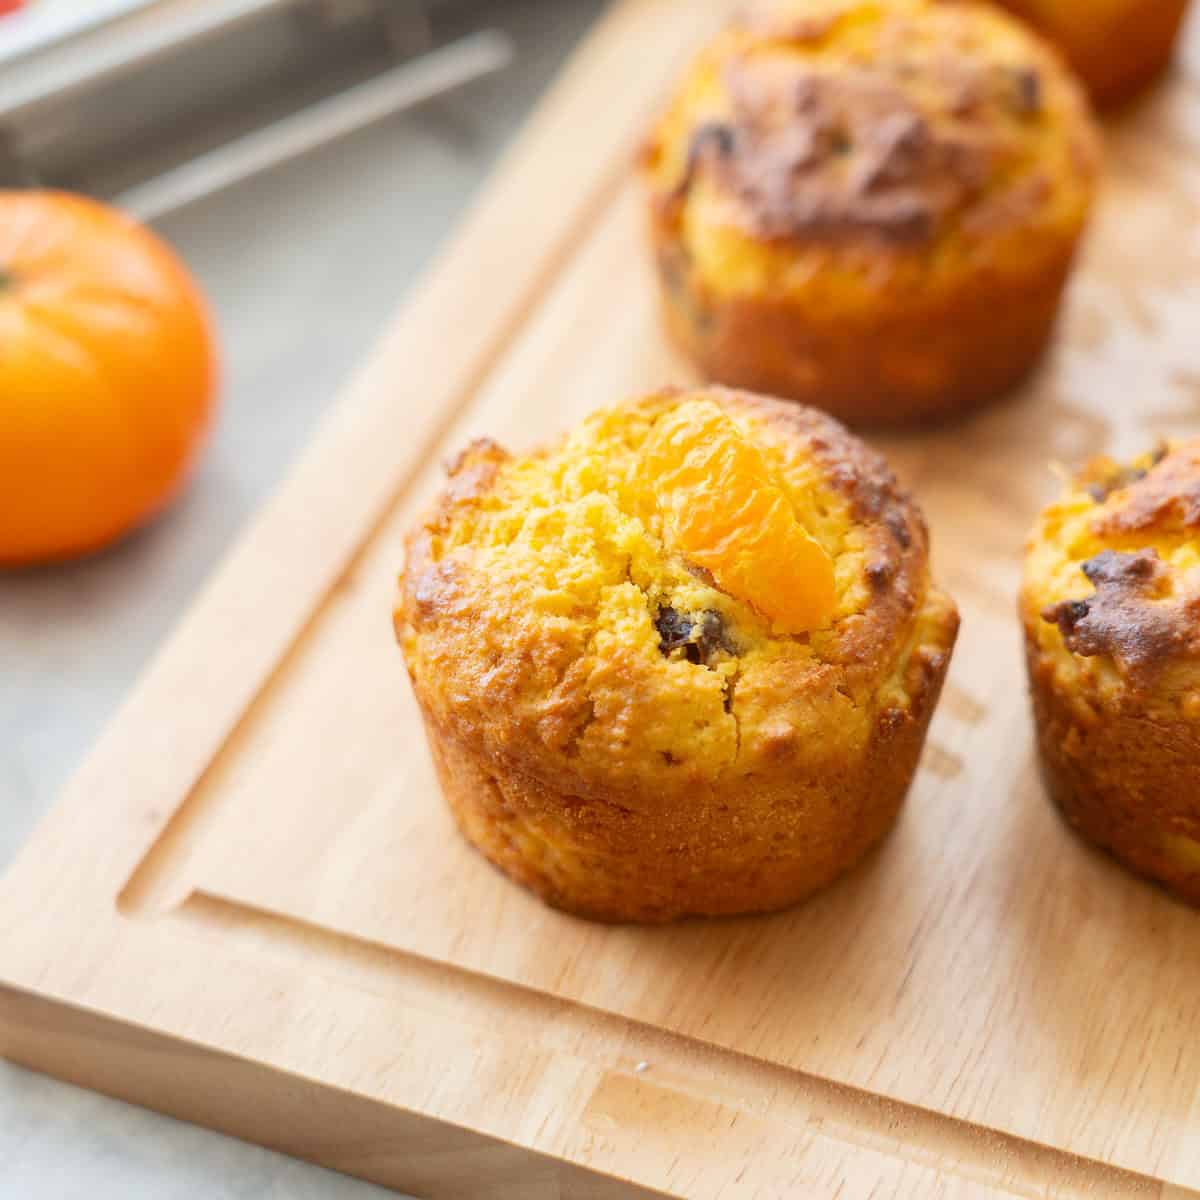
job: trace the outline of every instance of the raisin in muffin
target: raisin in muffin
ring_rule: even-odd
[[[1097,103],[1107,107],[1130,99],[1163,72],[1171,59],[1189,0],[999,0],[1006,7],[1031,23],[1057,45],[1092,93]]]
[[[979,4],[908,0],[775,0],[720,33],[692,65],[642,151],[641,163],[668,332],[710,378],[810,402],[853,424],[901,425],[955,414],[1003,394],[1028,372],[1046,345],[1094,193],[1099,157],[1098,133],[1081,89],[1046,44],[1008,15]]]
[[[1123,467],[1106,458],[1094,461],[1069,483],[1065,495],[1042,514],[1028,548],[1022,599],[1028,662],[1041,756],[1050,792],[1069,820],[1082,833],[1139,872],[1163,882],[1193,903],[1200,903],[1200,440],[1154,452]]]
[[[655,922],[692,914],[728,914],[781,908],[824,886],[860,859],[891,827],[911,781],[956,637],[957,610],[930,578],[925,524],[879,457],[822,414],[786,402],[717,390],[659,394],[594,415],[558,444],[519,458],[484,440],[469,447],[451,468],[447,491],[409,537],[396,626],[446,798],[467,838],[496,865],[554,905],[596,919]]]

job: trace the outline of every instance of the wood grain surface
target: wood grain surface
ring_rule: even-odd
[[[1200,101],[1189,66],[1110,129],[1110,178],[1054,354],[1024,393],[966,424],[880,443],[931,519],[936,570],[963,607],[964,632],[917,783],[898,831],[865,866],[817,900],[786,915],[647,930],[597,927],[551,912],[498,876],[457,838],[442,807],[389,621],[403,529],[440,484],[440,461],[477,433],[522,449],[622,396],[691,377],[660,340],[629,162],[639,131],[683,56],[723,9],[675,0],[625,0],[581,53],[326,430],[198,603],[64,799],[0,887],[0,1052],[47,1071],[364,1176],[432,1196],[1094,1196],[1179,1198],[1200,1187],[1199,917],[1079,844],[1049,808],[1035,772],[1014,607],[1021,542],[1035,511],[1056,487],[1048,464],[1197,430],[1200,407]]]

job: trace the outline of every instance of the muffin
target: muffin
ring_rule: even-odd
[[[692,64],[639,156],[667,331],[709,378],[809,402],[853,424],[898,426],[958,414],[1006,392],[1027,374],[1046,346],[1095,188],[1099,157],[1098,133],[1082,91],[1048,46],[1014,19],[985,5],[916,0],[779,0],[725,29]]]
[[[801,406],[739,392],[663,392],[595,415],[550,448],[516,458],[488,440],[472,444],[449,468],[448,489],[410,536],[395,623],[446,799],[463,833],[493,864],[555,906],[596,919],[643,922],[777,909],[798,902],[858,862],[891,828],[909,787],[948,664],[959,623],[954,605],[930,580],[925,522],[881,459],[832,420]]]
[[[1200,903],[1200,444],[1199,440],[1155,451],[1125,466],[1104,458],[1093,462],[1068,484],[1064,497],[1042,514],[1028,548],[1021,604],[1040,753],[1049,790],[1074,828],[1135,870],[1163,883],[1190,902]]]
[[[1129,99],[1159,75],[1168,66],[1190,0],[1000,0],[1001,4],[1033,24],[1055,43],[1082,79],[1097,103],[1109,107]]]

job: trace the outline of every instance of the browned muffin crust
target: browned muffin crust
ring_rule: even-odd
[[[1073,826],[1134,869],[1165,884],[1194,903],[1200,898],[1200,442],[1170,449],[1164,446],[1128,465],[1100,459],[1079,473],[1062,501],[1045,512],[1030,547],[1022,600],[1028,663],[1042,763],[1049,790]]]
[[[396,621],[442,644],[445,660],[464,672],[449,694],[449,725],[471,737],[483,733],[490,754],[502,756],[513,768],[589,796],[623,790],[627,782],[621,756],[602,746],[583,777],[573,735],[593,717],[580,677],[565,674],[551,718],[522,711],[529,680],[524,670],[526,659],[537,655],[538,627],[504,630],[505,651],[489,674],[486,693],[475,688],[474,665],[459,650],[477,639],[478,615],[460,564],[436,560],[433,547],[465,507],[487,496],[499,470],[512,456],[488,438],[473,443],[447,467],[449,483],[430,516],[408,537],[402,599]],[[800,667],[789,661],[778,663],[762,686],[769,691],[809,690],[824,669],[835,666],[845,671],[852,691],[865,694],[873,670],[925,599],[928,583],[928,532],[923,518],[882,457],[822,412],[747,393],[723,392],[728,404],[756,417],[805,448],[824,467],[829,483],[847,498],[856,519],[864,524],[865,557],[875,597],[869,610],[833,630],[821,668]],[[803,750],[804,732],[779,724],[741,742],[737,772],[752,775],[766,765],[788,759]],[[668,390],[650,402],[658,405],[676,393]],[[664,784],[677,773],[663,772]]]
[[[1170,451],[1165,443],[1160,443],[1149,455],[1146,464],[1118,464],[1109,459],[1100,459],[1088,464],[1079,474],[1079,482],[1097,504],[1103,504],[1113,492],[1127,488],[1145,478],[1152,467],[1162,462]]]
[[[1030,647],[1027,653],[1042,774],[1049,795],[1070,825],[1085,839],[1109,853],[1128,868],[1164,886],[1185,901],[1200,906],[1200,746],[1196,718],[1179,711],[1156,707],[1144,694],[1141,706],[1132,695],[1124,704],[1100,707],[1089,715],[1081,700],[1055,686],[1048,661]]]
[[[1152,670],[1155,665],[1180,654],[1194,654],[1200,646],[1200,626],[1196,626],[1200,608],[1200,596],[1168,600],[1170,574],[1153,549],[1130,553],[1105,551],[1084,563],[1081,570],[1097,591],[1088,599],[1065,601],[1043,610],[1043,619],[1058,626],[1070,651],[1086,657],[1110,655],[1127,674]]]
[[[1046,180],[1034,177],[1025,191],[1007,194],[1005,203],[966,213],[987,188],[997,150],[996,130],[986,105],[997,97],[1022,118],[1037,117],[1042,105],[1042,71],[1034,64],[1000,72],[948,55],[939,65],[943,84],[952,90],[950,109],[958,119],[953,128],[930,120],[904,88],[872,71],[849,69],[836,74],[801,76],[783,93],[743,60],[733,60],[723,72],[734,110],[729,120],[702,125],[693,135],[687,171],[671,202],[681,204],[700,173],[707,172],[738,201],[738,217],[746,231],[766,240],[805,238],[847,239],[868,233],[886,242],[918,243],[930,240],[941,225],[958,213],[978,229],[1018,224],[1043,201]],[[824,33],[797,34],[793,25],[787,35],[795,42],[818,41]]]
[[[864,0],[815,0],[809,14],[794,0],[776,0],[733,23],[697,60],[647,141],[640,159],[667,331],[710,379],[804,401],[858,425],[909,425],[964,412],[1003,394],[1028,374],[1051,335],[1061,296],[1087,216],[1099,160],[1099,139],[1084,98],[1056,56],[1036,37],[988,6],[903,0],[879,7]]]
[[[821,407],[855,425],[866,428],[910,427],[963,416],[995,400],[1024,382],[1050,338],[1073,258],[1068,251],[1036,268],[1022,303],[1014,303],[1007,281],[985,278],[944,295],[915,298],[885,314],[845,319],[835,313],[806,313],[799,324],[797,303],[784,297],[751,298],[719,296],[698,280],[693,267],[668,248],[659,253],[659,273],[664,285],[663,321],[672,339],[686,350],[708,376],[759,391],[783,394]]]
[[[1184,449],[1172,454],[1161,450],[1153,452],[1151,463],[1140,474],[1126,475],[1128,491],[1121,509],[1103,514],[1092,525],[1099,537],[1154,533],[1172,534],[1184,530],[1200,530],[1200,453]]]
[[[696,572],[701,597],[691,610],[648,588],[639,604],[655,648],[648,658],[605,642],[595,631],[554,628],[529,617],[527,599],[479,576],[469,552],[454,557],[444,551],[463,521],[503,503],[501,494],[520,463],[492,443],[476,443],[452,465],[448,490],[410,536],[396,623],[447,800],[466,836],[493,862],[554,905],[604,920],[664,921],[686,914],[717,914],[776,909],[805,897],[857,862],[891,827],[912,777],[953,647],[958,615],[929,579],[925,522],[880,457],[824,416],[796,405],[714,390],[705,394],[770,441],[782,474],[815,468],[830,496],[842,496],[853,519],[856,602],[831,628],[778,642],[745,605],[716,591]],[[681,681],[662,679],[663,662],[685,662],[700,682],[722,671],[724,698],[714,718],[735,727],[725,753],[704,758],[696,741],[712,732],[684,727],[651,750],[645,738]],[[626,408],[632,422],[653,420],[687,397],[667,392]]]

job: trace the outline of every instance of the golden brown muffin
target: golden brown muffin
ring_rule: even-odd
[[[1192,903],[1200,903],[1200,440],[1150,454],[1125,467],[1105,458],[1094,461],[1069,484],[1063,498],[1043,512],[1029,544],[1021,604],[1039,743],[1048,787],[1072,825],[1138,872],[1163,882]]]
[[[958,413],[1005,393],[1031,369],[1046,344],[1092,199],[1099,158],[1098,134],[1081,90],[1046,45],[1009,16],[979,4],[910,0],[778,0],[720,34],[691,66],[643,151],[641,163],[668,332],[710,378],[812,403],[851,423],[901,425]]]
[[[1097,103],[1107,107],[1128,100],[1156,78],[1170,62],[1189,0],[999,0],[1000,3],[1031,23],[1055,43],[1085,83]]]
[[[727,914],[776,909],[798,901],[854,865],[890,829],[909,786],[957,635],[957,610],[930,580],[925,524],[880,458],[831,420],[804,407],[744,393],[664,393],[593,415],[562,442],[524,457],[513,457],[489,441],[474,443],[449,469],[450,487],[409,537],[396,624],[445,794],[463,832],[492,862],[555,906],[599,919],[655,922],[692,914]]]

